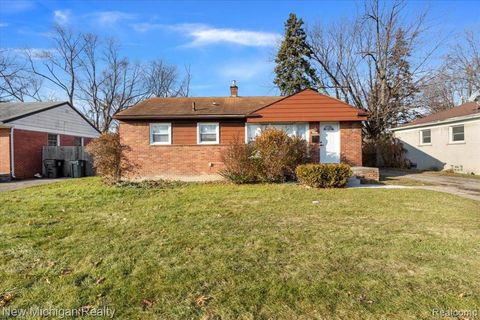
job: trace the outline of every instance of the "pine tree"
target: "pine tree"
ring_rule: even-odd
[[[409,60],[411,56],[411,49],[406,39],[405,40],[406,35],[403,29],[399,29],[395,34],[395,41],[389,57],[388,87],[389,93],[389,108],[400,114],[398,121],[409,121],[416,116],[416,96],[420,90],[414,80],[413,75],[410,69],[410,65]]]
[[[302,19],[297,19],[296,14],[290,13],[289,17],[285,25],[285,36],[275,59],[276,65],[275,70],[276,76],[273,83],[280,89],[282,95],[290,95],[300,91],[306,88],[316,88],[318,81],[315,71],[310,64],[309,60],[312,54],[311,50],[306,41],[306,34],[303,28],[303,23]]]

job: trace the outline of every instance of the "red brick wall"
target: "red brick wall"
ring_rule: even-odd
[[[14,129],[14,169],[15,177],[20,179],[27,178],[32,178],[37,173],[42,173],[42,147],[47,144],[47,133]]]
[[[14,132],[14,169],[15,177],[19,179],[32,178],[37,173],[42,173],[42,148],[48,144],[48,133],[15,129]],[[74,136],[60,135],[60,146],[74,146]],[[90,138],[85,138],[85,142],[90,140]]]
[[[172,145],[150,145],[149,136],[149,122],[139,121],[121,121],[119,128],[121,143],[128,146],[125,153],[128,164],[132,168],[125,176],[129,178],[152,178],[164,175],[197,175],[218,173],[223,166],[221,159],[222,150],[237,137],[244,140],[244,124],[239,122],[220,122],[220,145],[196,145],[196,122],[172,123]],[[341,154],[342,162],[357,166],[362,166],[361,133],[361,122],[340,122]],[[309,153],[313,162],[319,162],[319,144],[313,142],[313,135],[310,135]],[[319,122],[310,122],[310,130],[319,131]]]
[[[140,177],[147,178],[153,178],[162,175],[196,175],[215,174],[224,166],[221,160],[221,152],[237,137],[244,140],[244,123],[238,122],[220,122],[220,145],[198,145],[196,139],[196,123],[190,122],[172,123],[172,145],[150,145],[149,136],[149,122],[130,122],[120,122],[119,128],[121,143],[128,146],[128,148],[125,153],[127,162],[132,168],[126,176],[132,178]]]
[[[11,129],[9,128],[0,128],[0,175],[9,175],[11,170],[10,169],[10,133]]]
[[[340,122],[341,156],[341,162],[346,163],[352,166],[362,166],[362,124],[358,121],[353,122]]]
[[[60,146],[72,146],[76,145],[74,143],[75,138],[74,136],[66,135],[60,135]]]

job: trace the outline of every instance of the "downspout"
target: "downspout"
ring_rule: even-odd
[[[11,169],[11,176],[14,180],[15,178],[15,171],[14,146],[14,127],[11,127],[10,142],[10,151]]]

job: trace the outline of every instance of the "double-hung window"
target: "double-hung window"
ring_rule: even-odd
[[[431,144],[431,131],[430,129],[420,130],[420,144],[423,145],[427,145]]]
[[[60,145],[59,140],[59,135],[55,134],[48,134],[47,141],[47,145],[50,146],[58,146]]]
[[[151,123],[150,126],[150,144],[153,145],[160,145],[171,144],[172,139],[171,124],[172,123]]]
[[[449,132],[450,138],[449,137],[450,143],[461,143],[465,141],[464,126],[465,125],[460,125],[456,126],[453,126],[449,128]]]
[[[198,123],[197,126],[197,143],[200,144],[219,144],[219,123]]]

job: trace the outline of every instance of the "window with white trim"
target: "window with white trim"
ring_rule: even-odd
[[[247,143],[254,141],[257,136],[261,134],[261,132],[267,128],[274,128],[282,130],[286,132],[290,136],[298,136],[305,140],[309,140],[307,135],[309,126],[308,123],[300,123],[278,124],[273,123],[263,124],[252,124],[248,123],[246,128],[247,134],[246,133],[247,139]]]
[[[171,144],[172,139],[171,124],[172,123],[151,123],[150,126],[150,144],[153,145],[160,145]]]
[[[431,144],[431,131],[430,129],[420,130],[420,143],[423,144]]]
[[[200,144],[219,144],[219,123],[198,123],[197,126],[197,143]]]
[[[455,143],[464,142],[465,141],[464,126],[465,125],[460,125],[458,126],[453,126],[449,128],[450,136],[450,141],[451,143]]]
[[[47,141],[47,145],[50,146],[59,146],[59,135],[55,134],[48,134]]]

